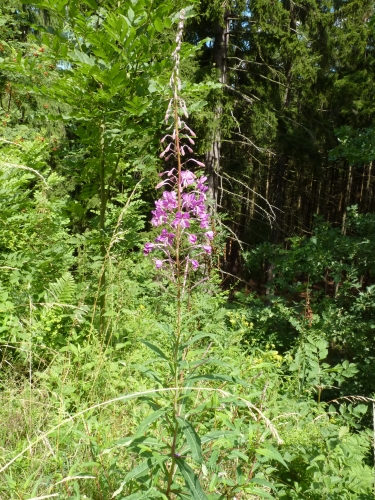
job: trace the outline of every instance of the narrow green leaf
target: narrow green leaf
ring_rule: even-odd
[[[256,494],[258,497],[267,499],[271,500],[275,500],[275,498],[267,492],[257,487],[255,487],[251,489],[251,493],[254,494]]]
[[[141,340],[141,342],[145,345],[151,350],[156,353],[159,357],[166,361],[168,361],[168,359],[166,355],[162,352],[160,348],[150,342],[145,340]]]
[[[161,460],[159,456],[158,458],[149,458],[140,464],[127,474],[124,480],[124,484],[132,480],[136,479],[145,475],[153,469],[157,464],[161,465],[161,463],[165,461],[168,457],[163,457]]]
[[[142,373],[146,376],[150,378],[162,386],[163,386],[163,383],[162,382],[153,370],[144,366],[135,365],[136,368]]]
[[[200,380],[219,381],[233,382],[233,378],[229,376],[221,374],[203,374],[201,375],[195,375],[190,377],[185,380],[186,384],[188,382],[194,381],[193,382]]]
[[[257,453],[271,459],[275,460],[283,465],[288,469],[288,467],[286,463],[278,450],[273,447],[272,445],[268,445],[267,448],[264,448],[256,449],[256,453]]]
[[[226,431],[222,430],[224,431],[213,431],[209,433],[206,434],[200,438],[201,442],[201,445],[203,445],[221,438],[233,439],[238,438],[241,434],[235,431]],[[187,452],[191,450],[190,445],[188,444],[182,448],[181,453],[185,454]]]
[[[198,478],[194,472],[186,462],[183,459],[179,458],[175,460],[181,473],[185,481],[185,483],[190,492],[191,496],[194,500],[208,500],[208,499],[201,486],[199,482]]]
[[[194,382],[199,380],[218,381],[225,381],[227,382],[239,384],[244,386],[248,386],[248,384],[244,381],[236,377],[222,374],[201,374],[203,375],[198,375],[190,377],[186,379],[185,380],[185,385],[190,385],[188,383]]]
[[[275,490],[275,486],[270,482],[263,478],[260,478],[256,477],[252,479],[249,482],[257,484],[261,486],[265,486],[271,489]]]
[[[154,450],[157,448],[166,448],[166,445],[162,442],[155,438],[148,436],[147,437],[143,436],[133,440],[130,444],[131,449],[132,448],[139,448],[150,449]]]
[[[153,412],[144,419],[138,427],[136,432],[133,438],[137,438],[143,434],[148,427],[150,425],[155,421],[159,419],[162,415],[166,413],[166,409],[161,409]]]
[[[201,464],[203,461],[201,446],[201,440],[191,423],[181,417],[177,417],[177,419],[179,426],[182,430],[184,434],[191,451],[193,460],[198,463]]]
[[[212,340],[216,340],[216,339],[215,335],[208,333],[203,332],[199,334],[198,334],[191,338],[180,346],[179,349],[182,350],[183,350],[192,344],[203,338],[204,338],[208,337],[214,339]]]
[[[83,3],[87,5],[93,9],[95,10],[99,7],[98,6],[95,0],[83,0]]]

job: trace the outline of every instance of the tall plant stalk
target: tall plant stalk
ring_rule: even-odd
[[[169,278],[175,288],[176,322],[172,350],[172,376],[174,390],[172,430],[170,453],[171,461],[167,469],[167,483],[165,493],[168,498],[174,497],[172,490],[173,479],[177,469],[177,462],[179,458],[178,448],[180,428],[178,420],[182,415],[182,405],[181,400],[184,384],[184,373],[180,366],[181,348],[183,337],[183,303],[189,291],[188,283],[190,272],[195,274],[193,281],[200,282],[206,280],[203,272],[198,275],[200,266],[199,259],[202,255],[211,253],[210,242],[215,234],[209,230],[209,218],[205,194],[209,189],[206,184],[207,176],[198,177],[185,166],[191,161],[203,168],[204,164],[190,156],[185,160],[185,156],[194,153],[190,145],[194,144],[195,134],[180,116],[188,117],[185,101],[180,97],[181,83],[179,76],[180,54],[184,24],[185,11],[181,11],[176,38],[176,46],[173,53],[174,65],[170,83],[172,95],[166,114],[166,122],[170,131],[160,142],[167,144],[160,156],[167,161],[172,160],[176,166],[160,175],[166,178],[158,184],[157,188],[165,188],[161,199],[155,202],[156,208],[153,212],[152,225],[157,226],[164,226],[160,235],[156,238],[154,243],[146,243],[144,251],[146,256],[154,250],[166,258],[155,258],[155,266],[162,273],[167,268],[167,272],[163,275]]]

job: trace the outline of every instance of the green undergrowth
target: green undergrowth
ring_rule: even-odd
[[[177,355],[175,349],[176,306],[167,280],[157,280],[153,265],[137,251],[148,236],[136,230],[143,225],[143,216],[135,194],[111,206],[114,221],[105,236],[108,252],[104,260],[100,253],[101,240],[94,224],[73,237],[63,180],[50,171],[44,160],[44,145],[40,145],[37,157],[32,143],[16,154],[19,164],[28,162],[28,153],[40,162],[34,165],[44,176],[36,181],[34,172],[5,166],[1,172],[0,207],[8,223],[0,228],[0,498],[5,500],[43,498],[107,500],[166,498],[229,499],[271,499],[348,500],[373,498],[372,435],[365,425],[372,400],[358,397],[340,399],[339,387],[355,379],[361,367],[350,359],[331,360],[329,337],[322,334],[315,317],[311,327],[307,318],[295,317],[287,307],[266,307],[254,298],[229,305],[216,277],[196,288],[182,306],[182,333]],[[280,349],[276,340],[286,320],[301,334],[289,350]],[[104,321],[98,321],[101,292],[97,290],[104,268],[106,272]],[[174,463],[177,469],[170,486],[166,480]],[[182,412],[177,416],[173,411],[175,402]],[[13,145],[2,154],[15,154]],[[177,397],[175,365],[179,371]]]
[[[61,499],[87,499],[158,498],[158,480],[153,477],[151,464],[142,476],[124,481],[138,464],[155,456],[156,442],[168,442],[168,432],[153,418],[144,426],[144,419],[168,403],[168,397],[161,392],[153,394],[154,411],[150,405],[150,391],[163,389],[145,370],[147,363],[156,370],[158,362],[140,338],[157,344],[168,354],[167,315],[171,308],[167,301],[156,307],[151,296],[135,299],[128,306],[127,341],[122,343],[113,330],[114,343],[107,347],[97,340],[96,332],[86,333],[87,341],[79,343],[69,342],[58,350],[51,350],[43,361],[46,349],[36,343],[32,348],[34,358],[28,353],[18,356],[13,350],[2,347],[2,371],[0,415],[0,462],[3,466],[21,454],[0,476],[0,497],[6,499],[27,499],[53,495]],[[243,347],[243,330],[233,319],[233,313],[228,314],[223,296],[197,296],[194,320],[210,337],[198,345],[195,354],[221,360],[220,371],[229,378],[216,381],[208,378],[197,385],[189,418],[200,437],[203,461],[189,461],[209,498],[354,499],[372,499],[373,472],[370,464],[371,434],[361,427],[361,420],[367,409],[366,405],[355,400],[340,404],[316,403],[317,374],[313,375],[314,357],[317,362],[325,346],[310,349],[310,371],[302,383],[295,370],[287,371],[291,361],[277,353],[273,347]],[[216,374],[210,363],[205,370],[206,375]],[[142,394],[123,400],[117,398],[136,393]],[[140,284],[133,283],[133,291],[137,290]],[[242,399],[252,404],[237,404]],[[134,447],[134,434],[139,440]]]

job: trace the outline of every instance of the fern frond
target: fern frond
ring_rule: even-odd
[[[73,277],[70,272],[66,272],[55,282],[50,284],[45,296],[46,302],[51,302],[63,304],[69,304],[73,301],[75,293],[75,282]]]

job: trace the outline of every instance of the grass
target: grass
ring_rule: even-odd
[[[80,485],[84,482],[84,488],[93,500],[110,498],[127,466],[126,452],[122,453],[120,448],[116,451],[117,457],[101,452],[113,442],[130,434],[136,427],[146,409],[145,405],[137,404],[135,400],[128,401],[126,405],[113,401],[108,409],[106,402],[118,398],[119,394],[128,394],[148,389],[133,373],[131,355],[126,364],[120,361],[118,352],[112,357],[107,354],[105,362],[99,345],[92,345],[89,356],[92,362],[87,363],[87,350],[81,357],[73,356],[71,352],[57,353],[44,371],[33,373],[32,381],[24,374],[17,373],[12,362],[8,360],[7,370],[3,370],[0,397],[0,470],[22,451],[27,450],[0,474],[0,497],[5,500],[24,499],[58,493],[60,498],[80,498]]]

